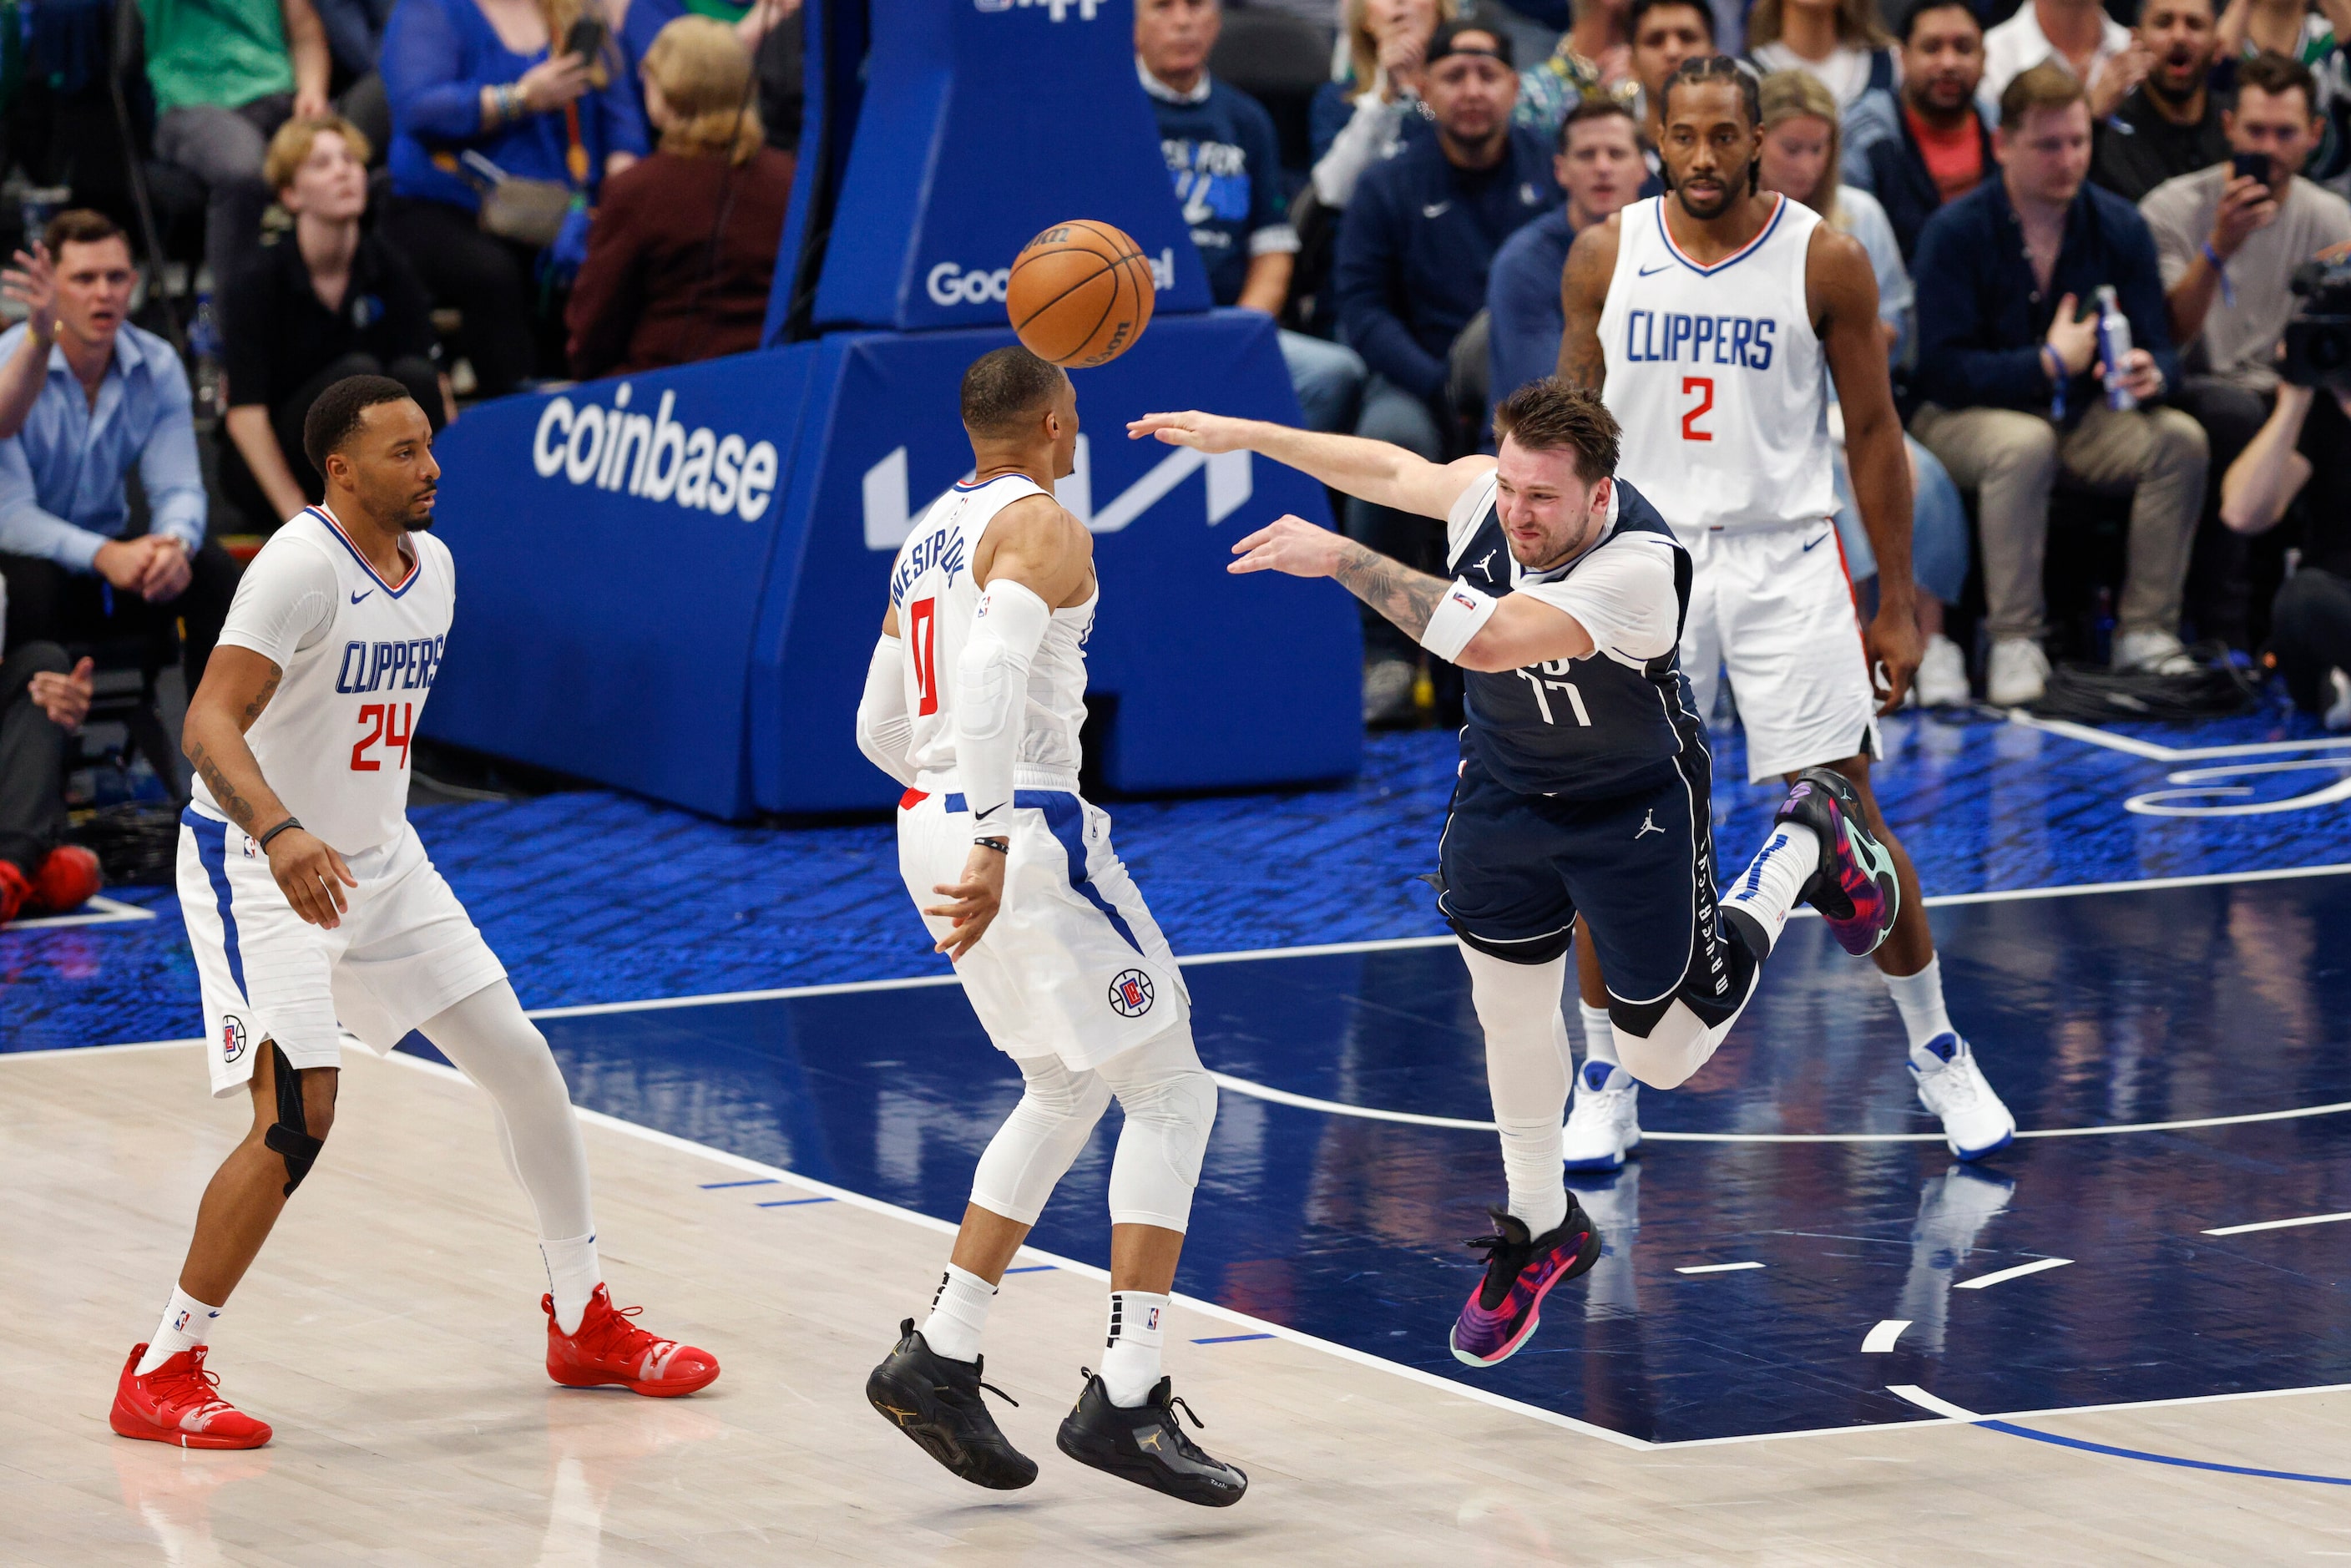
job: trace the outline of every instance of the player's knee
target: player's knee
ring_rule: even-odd
[[[1213,1078],[1195,1061],[1192,1064],[1173,1068],[1141,1081],[1120,1084],[1116,1092],[1129,1128],[1145,1133],[1172,1172],[1188,1187],[1196,1186],[1217,1110],[1217,1089]]]
[[[340,1072],[334,1068],[296,1069],[271,1040],[263,1042],[274,1081],[269,1119],[262,1130],[263,1145],[280,1157],[287,1173],[282,1194],[289,1198],[307,1177],[323,1148],[324,1140],[332,1127]]]
[[[1687,1081],[1712,1055],[1713,1042],[1704,1023],[1677,998],[1663,1006],[1628,1004],[1611,999],[1612,1032],[1621,1065],[1642,1084],[1657,1090],[1673,1090]]]

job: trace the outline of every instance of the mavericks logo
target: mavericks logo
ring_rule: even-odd
[[[1149,977],[1138,968],[1123,971],[1113,982],[1107,994],[1110,1004],[1123,1018],[1136,1018],[1147,1012],[1155,1001],[1155,990]]]
[[[708,427],[689,428],[671,418],[676,393],[665,391],[653,416],[629,411],[632,387],[624,382],[614,392],[610,408],[556,396],[544,407],[532,441],[532,463],[541,478],[561,476],[576,486],[586,485],[722,516],[732,514],[747,522],[759,518],[769,507],[778,477],[778,453],[772,442],[747,443],[737,434],[716,434]]]

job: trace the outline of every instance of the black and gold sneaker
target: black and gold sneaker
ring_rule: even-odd
[[[1016,1449],[999,1429],[980,1397],[983,1388],[1017,1406],[1008,1395],[982,1381],[983,1356],[966,1364],[935,1354],[910,1318],[902,1322],[900,1343],[869,1377],[865,1391],[872,1406],[948,1470],[972,1483],[995,1490],[1014,1490],[1032,1484],[1038,1473],[1036,1464]]]
[[[1057,1447],[1072,1459],[1183,1500],[1210,1507],[1228,1506],[1241,1500],[1249,1482],[1243,1471],[1206,1453],[1188,1437],[1175,1416],[1179,1407],[1196,1427],[1204,1426],[1186,1402],[1172,1395],[1172,1378],[1162,1377],[1142,1406],[1123,1407],[1112,1404],[1101,1377],[1088,1370],[1081,1397],[1058,1431]]]

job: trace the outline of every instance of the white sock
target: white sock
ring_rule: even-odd
[[[1721,903],[1740,910],[1758,922],[1770,946],[1775,946],[1803,886],[1820,864],[1821,844],[1812,830],[1796,825],[1779,824]]]
[[[578,1331],[586,1308],[601,1281],[600,1262],[593,1234],[574,1239],[540,1241],[539,1246],[547,1269],[557,1328],[567,1335]]]
[[[1168,1295],[1133,1291],[1113,1291],[1110,1297],[1108,1345],[1100,1372],[1108,1396],[1114,1406],[1132,1407],[1143,1406],[1160,1380],[1165,1314],[1171,1300]]]
[[[1578,1006],[1587,1062],[1597,1061],[1621,1066],[1616,1049],[1608,1009],[1579,1002]]]
[[[950,1263],[946,1269],[930,1312],[920,1330],[933,1353],[953,1361],[968,1362],[978,1359],[985,1322],[998,1289],[980,1276]]]
[[[1906,1028],[1909,1046],[1916,1051],[1940,1034],[1956,1032],[1948,1016],[1941,983],[1938,955],[1921,970],[1908,977],[1884,976],[1885,982]]]
[[[146,1375],[173,1355],[208,1343],[210,1331],[221,1314],[223,1309],[196,1301],[175,1284],[160,1322],[134,1375]]]
[[[1526,1224],[1531,1237],[1540,1237],[1562,1223],[1568,1210],[1563,1175],[1563,1126],[1559,1117],[1550,1117],[1536,1121],[1498,1121],[1508,1192],[1508,1212]]]

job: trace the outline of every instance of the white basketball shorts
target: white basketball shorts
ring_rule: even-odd
[[[1058,1057],[1072,1071],[1083,1071],[1189,1020],[1189,998],[1171,948],[1111,844],[1109,816],[1070,790],[1017,790],[1010,823],[989,827],[1008,833],[1010,846],[1002,908],[979,942],[955,966],[967,998],[994,1045],[1014,1058]],[[935,888],[958,882],[979,830],[960,795],[908,790],[898,816],[901,873],[918,909],[948,902]],[[953,928],[947,920],[924,916],[935,940]]]
[[[1755,782],[1881,749],[1858,614],[1834,524],[1825,517],[1797,524],[1699,530],[1683,538],[1694,562],[1693,584],[1679,653],[1701,716],[1712,716],[1719,672],[1726,668],[1745,736],[1749,780]]]
[[[267,858],[251,835],[191,807],[183,813],[177,874],[179,895],[200,977],[213,1093],[225,1097],[247,1084],[258,1042],[271,1039],[291,1065],[302,1069],[339,1066],[342,1028],[378,1053],[388,1053],[412,1029],[507,975],[410,826],[386,846],[345,857],[360,885],[341,889],[350,906],[336,929],[320,929],[297,916],[271,873]]]

